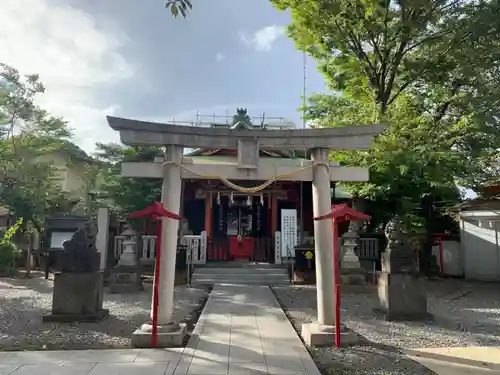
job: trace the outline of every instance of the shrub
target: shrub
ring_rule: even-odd
[[[11,271],[14,267],[15,269],[16,261],[22,256],[22,252],[13,241],[13,238],[21,225],[23,221],[22,218],[17,220],[17,222],[3,233],[0,233],[0,270],[5,271]]]

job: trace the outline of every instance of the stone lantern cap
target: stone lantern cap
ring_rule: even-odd
[[[316,221],[328,219],[333,219],[338,222],[357,220],[370,220],[371,216],[368,215],[349,207],[347,203],[343,203],[338,205],[332,205],[332,210],[327,214],[314,218]]]
[[[126,226],[124,230],[119,234],[122,236],[126,236],[131,237],[136,235],[136,233],[130,226]]]

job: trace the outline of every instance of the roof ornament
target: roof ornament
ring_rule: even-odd
[[[250,116],[248,115],[247,110],[246,108],[237,108],[237,113],[233,116],[232,123],[232,129],[243,129],[248,128],[252,129],[253,127],[252,121]]]

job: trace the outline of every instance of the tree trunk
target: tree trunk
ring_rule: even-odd
[[[25,277],[29,277],[31,276],[32,254],[31,247],[32,249],[32,237],[31,233],[28,233],[28,239],[27,254],[25,267],[26,271]]]
[[[420,264],[419,264],[421,272],[428,276],[432,276],[436,273],[435,264],[433,264],[432,255],[432,247],[433,243],[432,232],[434,229],[434,223],[433,196],[426,196],[422,201],[422,209],[424,216],[426,224],[426,228],[425,237],[421,250],[419,258]]]

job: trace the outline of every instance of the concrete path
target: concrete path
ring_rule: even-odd
[[[463,347],[461,348],[455,348],[409,349],[403,351],[407,356],[425,366],[439,375],[465,375],[500,374],[500,348],[496,347]]]
[[[269,287],[216,285],[213,289],[188,344],[173,375],[250,375],[267,374],[320,375],[319,371],[274,296]]]

